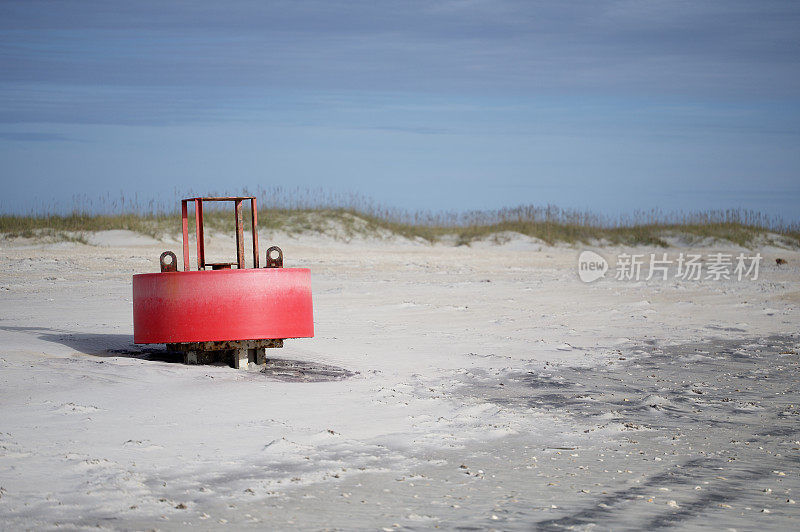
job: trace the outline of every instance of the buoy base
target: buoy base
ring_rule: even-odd
[[[224,362],[237,369],[247,369],[250,364],[260,366],[266,364],[266,349],[283,347],[283,339],[266,339],[260,340],[173,343],[166,344],[167,350],[182,352],[185,364],[209,364],[217,362]]]

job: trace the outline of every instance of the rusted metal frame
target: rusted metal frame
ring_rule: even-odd
[[[237,267],[241,269],[245,268],[244,249],[244,233],[242,213],[242,201],[249,199],[251,204],[251,214],[253,249],[253,260],[255,269],[259,267],[259,254],[257,224],[257,200],[254,196],[246,197],[198,197],[181,200],[182,211],[183,253],[184,271],[190,271],[188,227],[188,201],[194,202],[195,208],[195,223],[197,246],[198,270],[204,270],[207,265],[205,261],[204,234],[203,201],[235,201],[236,240],[237,246]]]
[[[242,215],[242,200],[238,199],[235,202],[235,211],[236,233],[237,257],[237,266],[240,270],[245,268],[244,249],[243,224]]]
[[[182,218],[183,247],[183,257],[184,271],[190,271],[189,251],[188,230],[188,221],[187,204],[188,200],[182,200],[181,204]]]
[[[242,200],[253,199],[255,196],[245,196],[241,197],[203,197],[187,198],[187,200],[192,201],[197,199],[201,199],[205,201],[229,201]]]
[[[205,270],[204,242],[203,217],[203,200],[199,198],[194,200],[195,206],[196,230],[197,250],[198,270]]]
[[[258,244],[257,221],[257,209],[256,198],[252,196],[251,201],[251,219],[252,231],[253,253],[253,258],[254,268],[259,268],[259,248]]]

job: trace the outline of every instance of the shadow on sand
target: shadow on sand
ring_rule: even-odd
[[[38,327],[24,327],[0,326],[0,330],[31,334],[41,340],[60,344],[87,355],[105,358],[110,357],[125,357],[151,361],[171,363],[183,363],[183,353],[170,351],[162,347],[133,344],[133,335],[72,332]],[[341,380],[358,374],[340,367],[315,362],[268,357],[266,366],[260,372],[273,380],[288,382],[320,382]]]

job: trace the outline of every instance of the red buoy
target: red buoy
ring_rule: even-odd
[[[215,197],[211,198],[193,198],[182,201],[184,271],[178,271],[175,254],[168,251],[161,255],[161,272],[133,275],[133,308],[134,342],[138,344],[166,343],[169,348],[183,351],[185,362],[200,362],[233,357],[233,365],[237,367],[248,362],[263,363],[265,347],[282,347],[284,338],[313,337],[313,317],[310,270],[305,268],[283,268],[282,250],[274,246],[267,251],[266,268],[259,268],[256,202],[254,197]],[[204,201],[234,201],[236,223],[237,259],[235,263],[206,263],[203,236],[203,205]],[[253,268],[245,268],[241,203],[250,199],[252,216]],[[198,270],[189,271],[187,202],[194,202],[196,219]]]

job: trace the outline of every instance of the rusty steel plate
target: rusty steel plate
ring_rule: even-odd
[[[199,342],[314,337],[310,270],[305,268],[267,268],[257,269],[212,270],[140,274],[133,276],[133,306],[134,340],[136,344]]]

